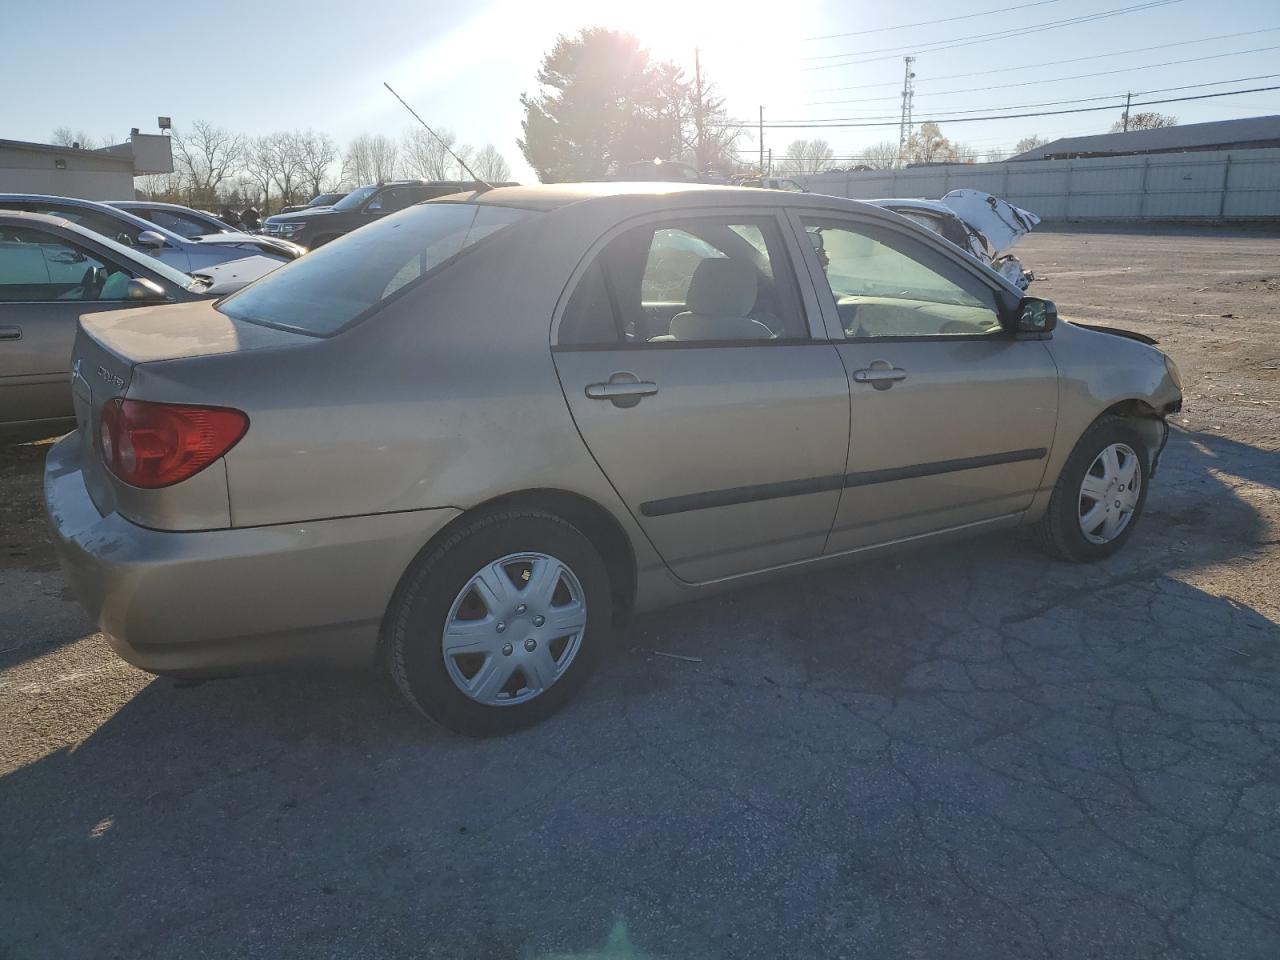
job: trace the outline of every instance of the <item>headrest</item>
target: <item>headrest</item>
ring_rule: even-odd
[[[688,310],[695,313],[721,316],[746,317],[754,307],[757,294],[757,278],[755,269],[747,262],[722,258],[708,258],[702,260],[695,269],[686,298]]]

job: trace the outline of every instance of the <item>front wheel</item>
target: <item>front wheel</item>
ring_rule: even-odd
[[[612,619],[610,582],[603,562],[589,539],[572,525],[551,514],[533,511],[486,514],[469,522],[412,567],[393,601],[387,621],[387,649],[392,676],[409,702],[433,720],[457,732],[475,737],[505,733],[539,722],[563,706],[582,685],[610,632]]]
[[[1147,493],[1146,480],[1150,472],[1150,454],[1140,434],[1123,418],[1107,416],[1097,421],[1080,439],[1068,459],[1056,484],[1046,513],[1039,523],[1039,539],[1049,551],[1064,559],[1081,562],[1103,559],[1117,552],[1132,534],[1142,513]]]

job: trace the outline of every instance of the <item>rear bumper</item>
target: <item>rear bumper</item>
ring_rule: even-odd
[[[459,512],[453,509],[425,510],[259,527],[191,532],[158,531],[137,526],[117,513],[100,514],[88,495],[78,463],[78,446],[74,434],[55,445],[49,453],[45,477],[46,507],[60,561],[73,589],[121,658],[149,672],[212,676],[251,672],[289,664],[361,665],[374,659],[382,616],[401,575],[424,544]]]

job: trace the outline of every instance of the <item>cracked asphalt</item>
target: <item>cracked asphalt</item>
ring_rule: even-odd
[[[1159,337],[1183,368],[1188,394],[1137,535],[1123,554],[1095,567],[1051,562],[1018,538],[997,537],[861,563],[639,618],[582,698],[544,726],[501,740],[471,742],[422,724],[380,675],[291,674],[179,687],[116,661],[67,592],[41,528],[38,445],[0,451],[0,958],[269,957],[506,957],[1231,958],[1280,957],[1280,347],[1276,346],[1280,235],[1249,231],[1069,232],[1034,233],[1022,256],[1042,277],[1032,292],[1056,299],[1065,316],[1135,328]]]

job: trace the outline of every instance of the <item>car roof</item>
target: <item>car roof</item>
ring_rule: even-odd
[[[3,209],[6,201],[36,202],[51,201],[56,203],[106,211],[119,218],[125,219],[137,226],[163,234],[182,243],[187,243],[186,239],[164,227],[138,217],[125,209],[114,206],[107,202],[52,195],[0,193],[0,209]]]
[[[915,198],[884,198],[867,201],[873,204],[888,208],[916,209],[918,210],[943,214],[955,217],[955,211],[940,201]]]
[[[665,206],[674,203],[683,206],[771,206],[838,208],[887,216],[884,211],[865,202],[821,194],[701,183],[654,181],[603,181],[594,182],[542,184],[499,187],[485,191],[455,195],[447,199],[548,211],[579,203],[601,203],[621,201],[632,207],[639,198],[663,199]]]
[[[11,226],[40,226],[64,230],[94,242],[101,242],[102,236],[96,232],[83,227],[67,219],[53,215],[17,210],[12,210],[4,208],[4,200],[0,197],[0,223]]]

